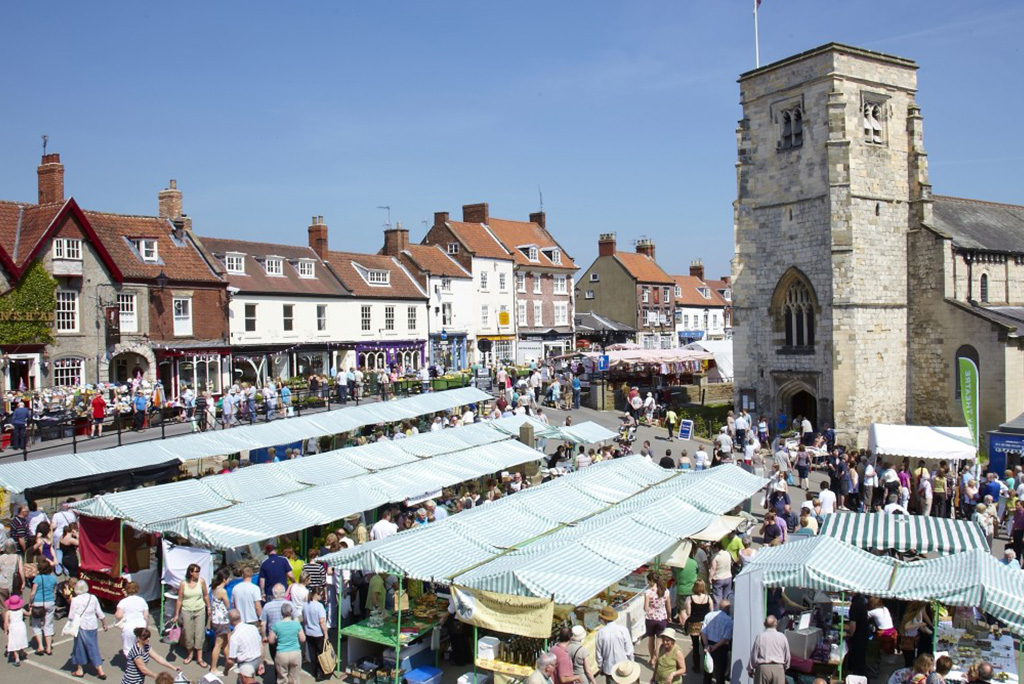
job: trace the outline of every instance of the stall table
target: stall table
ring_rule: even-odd
[[[967,681],[966,670],[977,661],[984,660],[992,665],[997,675],[994,681],[1018,684],[1019,676],[1013,639],[1010,634],[1002,634],[998,639],[986,631],[973,635],[966,630],[955,628],[948,622],[940,622],[938,626],[938,648],[935,654],[936,658],[946,655],[953,659],[953,668],[945,679],[955,681]]]
[[[373,626],[369,624],[371,618],[341,629],[340,633],[348,638],[347,661],[349,665],[355,665],[365,658],[379,656],[382,650],[369,644],[374,644],[392,649],[405,648],[432,631],[440,622],[436,619],[421,619],[410,617],[402,618],[402,632],[400,640],[397,635],[398,622],[396,616],[389,616],[381,626]]]

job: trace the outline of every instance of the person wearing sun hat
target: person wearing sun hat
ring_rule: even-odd
[[[651,666],[654,673],[654,684],[681,684],[686,673],[685,656],[676,643],[676,631],[671,628],[666,628],[658,634],[656,651],[651,658]]]
[[[636,679],[628,680],[615,680],[613,675],[621,663],[632,661],[634,654],[633,642],[629,631],[624,625],[617,623],[619,613],[609,606],[600,609],[599,616],[602,625],[597,634],[595,646],[595,656],[599,671],[605,675],[606,683],[636,681]]]
[[[9,597],[4,604],[7,609],[3,619],[3,627],[7,637],[6,651],[15,667],[20,667],[20,661],[29,645],[26,626],[24,620],[24,604],[21,596],[16,594]]]
[[[611,673],[606,676],[608,684],[633,684],[639,680],[641,672],[640,665],[634,661],[630,660],[626,660],[616,664],[612,669]]]

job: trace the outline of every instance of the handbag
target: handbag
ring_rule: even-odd
[[[31,608],[31,618],[37,620],[41,620],[45,618],[46,612],[46,607],[39,605],[40,606],[34,605]]]
[[[907,652],[915,652],[917,645],[917,637],[915,636],[904,635],[900,637],[899,646],[900,651]]]
[[[62,635],[69,636],[74,638],[78,636],[81,627],[82,617],[92,604],[91,601],[86,604],[86,608],[81,611],[73,618],[67,621],[62,629]],[[91,596],[90,598],[96,599]]]
[[[333,673],[336,667],[336,658],[333,646],[328,639],[324,639],[324,647],[322,651],[317,657],[318,663],[323,673],[328,674]]]

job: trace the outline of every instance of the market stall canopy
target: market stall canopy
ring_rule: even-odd
[[[164,464],[196,460],[271,446],[292,444],[312,438],[348,432],[365,426],[413,419],[425,415],[491,399],[490,395],[474,387],[464,387],[386,402],[369,403],[290,419],[237,427],[231,430],[194,433],[163,440],[131,444],[93,452],[59,455],[28,461],[0,465],[0,486],[13,494],[73,480],[102,482],[104,476],[120,472],[132,471]]]
[[[733,346],[733,340],[703,340],[687,344],[684,348],[703,351],[713,354],[715,367],[709,371],[709,376],[731,383],[734,375]]]
[[[764,548],[745,564],[763,571],[763,584],[767,587],[796,587],[837,592],[857,592],[884,597],[888,596],[890,582],[896,567],[896,561],[890,558],[878,556],[830,537],[814,537],[788,542],[780,546]]]
[[[668,364],[709,360],[714,358],[712,354],[704,351],[684,348],[674,348],[670,349],[624,349],[610,350],[603,353],[609,357],[609,363],[611,368],[641,364]],[[582,354],[596,363],[597,358],[603,354],[593,352],[586,352]]]
[[[535,438],[560,439],[577,444],[599,443],[613,438],[618,434],[594,422],[587,422],[569,426],[559,426],[543,423],[534,418],[524,415],[516,415],[506,418],[502,418],[496,427],[518,437],[520,425],[527,424],[533,426]]]
[[[869,450],[876,454],[890,456],[938,460],[958,461],[975,458],[977,454],[969,428],[965,427],[944,427],[896,425],[872,423],[869,429]]]
[[[921,554],[934,553],[947,554],[979,549],[989,551],[990,547],[983,530],[977,522],[956,520],[931,516],[911,515],[891,515],[884,513],[837,512],[825,516],[819,535],[839,539],[863,549],[892,550],[903,552],[913,551]]]
[[[551,597],[560,603],[578,603],[593,596],[644,563],[674,548],[684,539],[716,524],[719,512],[702,510],[683,499],[690,491],[710,486],[721,494],[728,491],[730,509],[760,489],[765,481],[728,464],[694,476],[678,471],[665,470],[636,456],[603,462],[436,523],[323,557],[324,561],[337,567],[400,574],[414,579],[453,582],[466,587],[527,596]]]

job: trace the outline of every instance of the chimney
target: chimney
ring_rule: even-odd
[[[384,243],[383,254],[390,256],[397,256],[408,248],[409,242],[409,231],[402,228],[400,220],[394,228],[385,230],[384,235],[385,239]]]
[[[448,223],[450,217],[448,212],[434,212],[434,226],[439,227],[443,226]]]
[[[731,275],[725,275],[727,276],[722,276],[720,279],[723,283],[727,285],[731,285]]]
[[[653,260],[655,259],[655,245],[652,239],[642,238],[637,240],[635,247],[635,251],[640,254],[643,254]]]
[[[38,183],[38,204],[60,203],[64,202],[64,167],[60,162],[60,156],[56,153],[42,155],[41,165],[37,167]]]
[[[604,234],[600,234],[598,243],[599,257],[613,256],[616,250],[616,233],[606,233]]]
[[[476,223],[489,224],[489,207],[487,203],[480,203],[471,205],[463,205],[463,221],[467,223]]]
[[[691,261],[689,271],[689,275],[697,278],[703,282],[705,274],[704,267],[702,260],[699,258]]]
[[[529,220],[530,222],[538,224],[542,229],[546,229],[546,216],[545,212],[542,211],[538,212],[529,214]]]
[[[313,216],[311,224],[308,228],[308,244],[321,259],[326,259],[328,250],[328,228],[323,219],[323,216]]]
[[[181,191],[177,189],[177,184],[175,179],[171,179],[169,183],[169,187],[158,192],[158,215],[161,218],[174,219],[182,216],[182,195]]]

